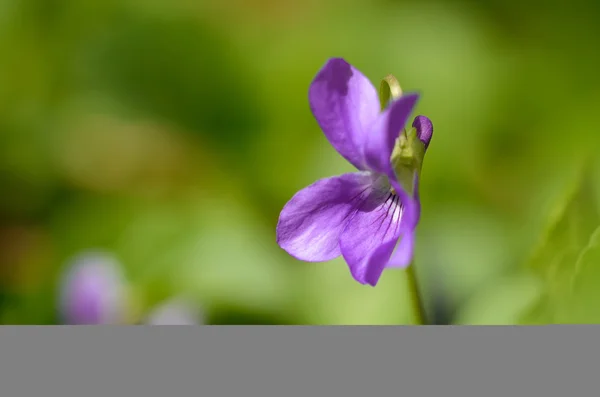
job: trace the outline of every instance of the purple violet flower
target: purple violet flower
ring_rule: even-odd
[[[124,312],[124,279],[119,264],[112,256],[102,253],[91,252],[76,256],[67,270],[61,286],[60,309],[64,324],[81,325],[117,324],[123,322]]]
[[[417,116],[408,130],[404,127],[418,99],[415,93],[402,95],[399,86],[385,94],[382,101],[385,107],[382,112],[377,91],[367,78],[342,58],[331,58],[314,78],[309,90],[310,109],[331,145],[359,171],[322,179],[296,193],[282,209],[277,227],[277,241],[281,248],[297,259],[312,262],[328,261],[342,255],[349,266],[352,276],[360,283],[375,286],[385,267],[407,267],[412,261],[416,229],[420,216],[420,204],[418,192],[418,181],[424,155],[432,136],[433,128],[431,121],[426,116]],[[387,102],[391,91],[392,101]]]

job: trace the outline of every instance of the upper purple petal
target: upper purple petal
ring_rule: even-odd
[[[419,97],[418,94],[407,94],[392,102],[371,127],[368,134],[368,138],[365,143],[364,152],[366,161],[370,169],[385,174],[391,179],[396,179],[391,162],[391,157],[396,141],[404,127]]]
[[[278,244],[291,255],[301,260],[314,262],[331,260],[341,254],[339,243],[341,234],[352,215],[360,204],[367,198],[372,190],[373,178],[370,173],[350,173],[334,177],[322,179],[296,193],[284,207],[281,212],[276,231]]]
[[[400,228],[403,210],[400,204],[400,196],[388,194],[384,197],[374,198],[369,202],[365,202],[352,218],[342,234],[340,240],[341,251],[350,268],[353,277],[362,284],[376,285],[393,251],[400,234]]]
[[[417,135],[419,139],[423,142],[426,148],[428,147],[432,137],[433,131],[433,126],[431,120],[427,117],[422,115],[418,115],[413,121],[412,125],[417,131]]]
[[[378,95],[376,89],[366,77],[342,58],[332,58],[327,62],[314,79],[309,90],[309,102],[312,113],[329,141],[338,152],[358,169],[365,170],[363,148],[371,125],[377,120],[380,111]]]

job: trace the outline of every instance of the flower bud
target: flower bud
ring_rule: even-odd
[[[403,130],[396,142],[391,159],[398,180],[406,191],[412,194],[414,189],[415,180],[420,174],[425,154],[433,133],[433,127],[431,122],[426,116],[417,116],[414,120],[411,128]]]

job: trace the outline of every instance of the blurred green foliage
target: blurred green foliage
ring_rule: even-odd
[[[319,178],[351,171],[350,166],[330,147],[310,113],[306,94],[311,80],[328,57],[342,56],[377,83],[389,72],[397,76],[405,92],[417,90],[423,95],[416,111],[432,118],[436,131],[423,166],[421,192],[423,211],[416,251],[417,273],[425,292],[427,308],[438,323],[483,324],[598,322],[597,288],[600,284],[598,198],[600,179],[595,166],[582,177],[582,163],[598,153],[600,91],[598,50],[600,4],[591,0],[564,2],[389,0],[268,1],[148,1],[0,0],[0,323],[55,324],[58,281],[69,258],[86,249],[110,250],[123,262],[139,313],[170,296],[187,295],[206,313],[208,323],[318,324],[393,324],[411,321],[403,271],[387,270],[376,289],[355,283],[341,258],[328,263],[299,263],[275,244],[275,227],[280,209],[295,192]]]
[[[575,276],[581,256],[588,248],[588,243],[595,244],[590,239],[595,230],[600,224],[600,218],[594,192],[591,187],[592,179],[584,167],[583,175],[574,175],[571,185],[565,189],[567,194],[559,200],[556,211],[550,214],[550,226],[547,232],[542,235],[541,244],[535,251],[530,263],[533,270],[538,272],[543,281],[544,288],[537,304],[526,319],[531,318],[532,323],[555,323],[568,322],[579,308],[572,306],[573,280]]]

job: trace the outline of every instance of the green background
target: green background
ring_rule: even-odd
[[[291,258],[275,243],[275,227],[280,209],[295,192],[319,178],[353,171],[327,142],[308,109],[307,91],[311,80],[329,57],[343,57],[377,84],[388,72],[397,76],[404,90],[422,93],[415,115],[424,113],[434,122],[435,132],[424,163],[421,190],[423,209],[416,250],[417,272],[430,316],[438,323],[485,324],[600,322],[600,240],[597,193],[600,189],[600,165],[595,156],[600,140],[600,56],[596,46],[600,37],[600,5],[592,1],[521,1],[247,0],[203,1],[101,0],[0,0],[0,322],[7,324],[56,324],[59,282],[72,256],[89,249],[110,251],[122,262],[130,290],[131,322],[170,296],[189,296],[210,324],[398,324],[412,321],[404,271],[387,269],[376,289],[355,283],[341,258],[327,263],[302,263]]]

